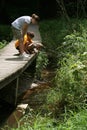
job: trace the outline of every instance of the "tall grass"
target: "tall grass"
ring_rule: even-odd
[[[66,115],[65,117],[65,121],[63,122],[59,122],[59,121],[49,117],[49,114],[47,117],[47,115],[43,117],[44,116],[39,115],[35,116],[34,114],[33,120],[30,120],[29,117],[30,117],[29,115],[25,116],[24,121],[25,119],[25,123],[17,128],[11,128],[7,127],[6,126],[7,130],[87,130],[87,110],[84,109],[84,110],[79,111],[78,113],[74,112],[73,114],[72,110],[69,114],[70,114],[70,119],[69,117],[67,121],[66,119]]]
[[[58,126],[58,130],[87,130],[87,122],[86,124],[87,118],[87,110],[81,110],[80,112],[76,113],[72,113],[71,117],[64,123],[63,123]]]
[[[36,69],[35,78],[41,80],[42,76],[41,78],[41,73],[43,70],[44,69],[47,67],[48,63],[48,58],[46,53],[43,49],[43,51],[40,51],[36,60]]]

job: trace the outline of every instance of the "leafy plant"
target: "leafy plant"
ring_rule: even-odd
[[[85,26],[83,26],[79,24],[78,23],[77,28],[73,28],[74,31],[70,34],[65,36],[64,38],[64,42],[57,48],[58,54],[58,55],[59,60],[63,60],[61,59],[68,56],[67,55],[75,54],[73,55],[81,54],[85,51],[87,51],[87,30],[83,27]]]
[[[60,64],[60,68],[58,69],[56,74],[55,81],[57,87],[57,91],[60,99],[59,98],[59,102],[62,101],[60,102],[64,101],[66,103],[65,105],[70,108],[75,109],[83,106],[86,105],[85,102],[87,94],[87,87],[86,89],[87,84],[86,80],[87,76],[87,64],[86,60],[87,44],[87,32],[81,25],[80,27],[80,31],[75,31],[71,34],[66,36],[64,39],[65,40],[63,44],[64,44],[63,48],[60,50],[64,50],[59,53],[61,53],[61,57],[59,62],[57,63]]]
[[[4,47],[8,42],[6,40],[2,40],[2,42],[0,42],[0,49]]]
[[[43,69],[45,69],[48,63],[48,58],[46,52],[42,51],[40,51],[37,58],[36,63],[36,74],[35,75],[37,79],[41,79],[41,73]]]
[[[78,108],[79,106],[82,107],[84,105],[86,97],[87,90],[86,89],[87,84],[86,83],[85,79],[87,76],[87,72],[86,74],[87,67],[75,56],[71,56],[67,59],[63,59],[63,61],[62,61],[60,70],[57,70],[57,74],[55,78],[56,84],[58,88],[58,94],[60,98],[60,100],[64,100],[67,104],[68,102],[69,107]]]

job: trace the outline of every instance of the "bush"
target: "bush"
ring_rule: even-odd
[[[81,31],[74,31],[72,34],[65,36],[64,40],[65,40],[62,45],[62,47],[58,53],[59,54],[60,52],[60,58],[58,62],[58,65],[61,66],[57,69],[56,74],[54,86],[55,86],[53,90],[51,90],[49,94],[47,96],[47,104],[51,105],[51,107],[52,113],[56,115],[56,116],[61,112],[60,110],[61,108],[63,113],[65,111],[65,107],[69,110],[77,110],[86,106],[87,90],[87,60],[86,62],[87,56],[87,31],[83,28],[85,27],[79,26],[80,30]]]
[[[67,55],[75,54],[73,55],[75,55],[83,53],[85,51],[87,51],[87,31],[82,25],[78,25],[78,29],[73,31],[74,32],[70,34],[65,36],[64,38],[64,42],[57,48],[58,54],[57,53],[59,60],[63,60],[61,59],[68,56]]]
[[[70,107],[69,108],[69,109],[72,108],[78,108],[84,106],[85,100],[86,100],[87,88],[87,84],[86,80],[87,76],[87,67],[84,62],[84,65],[83,63],[79,58],[79,57],[73,55],[68,58],[69,59],[64,58],[62,61],[60,71],[58,68],[57,73],[55,79],[57,87],[58,87],[58,91],[57,91],[59,96],[59,100],[62,101],[62,99],[65,103],[66,101],[66,106]]]
[[[84,104],[86,99],[87,90],[86,88],[87,84],[86,80],[87,76],[87,64],[86,60],[87,56],[86,51],[87,53],[87,33],[86,29],[82,26],[80,24],[79,28],[79,32],[78,30],[76,30],[71,34],[66,36],[64,39],[65,40],[63,44],[64,44],[65,42],[66,46],[64,49],[64,57],[60,62],[60,69],[57,70],[57,74],[55,80],[58,88],[59,94],[62,99],[62,100],[66,100],[64,101],[69,103],[67,104],[72,107],[78,108],[80,106],[81,108]]]
[[[43,69],[45,69],[48,63],[48,59],[47,55],[45,51],[40,51],[37,58],[36,63],[36,71],[35,78],[40,79],[41,79],[41,73]]]

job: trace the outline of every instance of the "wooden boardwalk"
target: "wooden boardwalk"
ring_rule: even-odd
[[[7,46],[0,50],[0,89],[1,89],[11,82],[12,81],[18,77],[19,77],[20,74],[28,67],[29,67],[29,66],[33,61],[36,57],[36,54],[32,54],[29,58],[28,60],[24,61],[23,60],[18,57],[20,56],[15,55],[19,52],[15,49],[14,45],[14,41],[13,41],[11,42],[7,45]],[[29,27],[29,31],[31,31],[35,33],[35,38],[33,40],[38,43],[41,43],[41,39],[39,31],[39,27],[36,25],[32,25]]]

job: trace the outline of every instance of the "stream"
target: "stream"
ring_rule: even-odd
[[[47,69],[43,70],[42,75],[42,79],[41,81],[39,80],[34,81],[34,73],[35,71],[32,67],[32,70],[29,66],[29,69],[28,69],[20,76],[19,81],[19,88],[18,93],[20,96],[18,98],[18,103],[17,107],[15,107],[5,101],[1,99],[0,102],[0,123],[1,129],[3,126],[4,130],[8,130],[8,126],[11,127],[17,128],[18,126],[18,121],[22,118],[24,113],[25,113],[25,111],[23,107],[22,105],[22,108],[18,107],[22,104],[25,104],[24,107],[28,106],[33,109],[38,109],[38,108],[42,103],[43,105],[44,99],[44,92],[46,95],[46,93],[50,87],[51,85],[51,81],[55,74],[55,71],[51,69]],[[14,84],[14,80],[13,83],[9,84],[10,87],[15,87]]]

